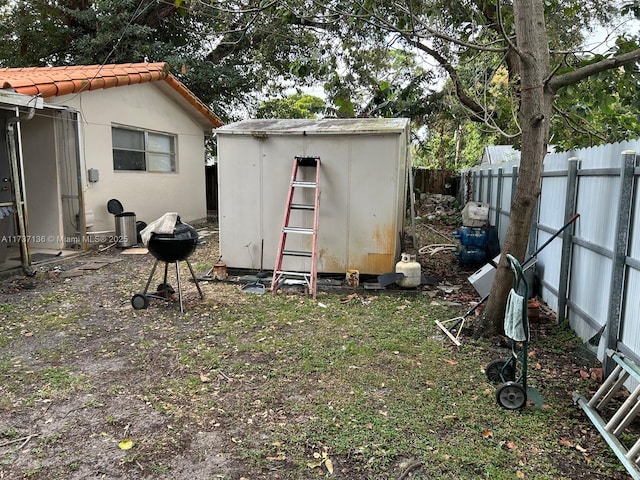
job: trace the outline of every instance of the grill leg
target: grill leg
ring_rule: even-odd
[[[146,296],[147,293],[151,282],[153,278],[156,268],[158,264],[159,260],[156,260],[153,266],[147,282],[143,293]],[[165,271],[165,283],[166,281],[166,269]]]
[[[168,268],[168,264],[169,263],[165,262],[165,266],[164,273],[163,281],[164,291],[162,295],[165,299],[169,299],[169,292],[167,286]]]
[[[199,293],[201,299],[204,299],[204,295],[199,285],[199,283],[197,279],[191,264],[190,263],[188,259],[185,259],[197,289]]]
[[[184,314],[182,295],[181,283],[179,265],[179,261],[176,261],[175,264],[177,281],[180,312]]]

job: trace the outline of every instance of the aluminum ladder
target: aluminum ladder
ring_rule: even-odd
[[[573,400],[580,405],[599,432],[617,456],[633,479],[640,480],[640,437],[629,449],[624,445],[619,437],[631,423],[640,412],[640,368],[631,360],[623,354],[607,348],[606,354],[616,363],[616,367],[603,383],[590,400],[586,400],[579,392],[573,392]],[[608,421],[603,418],[603,410],[612,400],[617,401],[615,397],[621,390],[628,379],[634,380],[639,384],[618,407]]]
[[[294,159],[290,183],[285,208],[282,228],[279,241],[272,281],[272,292],[275,294],[279,288],[287,282],[296,281],[305,285],[309,292],[315,300],[317,293],[317,250],[320,190],[319,186],[321,157],[296,156]],[[305,257],[309,259],[309,271],[298,271],[283,268],[284,257]],[[291,225],[291,213],[295,210],[305,212],[313,212],[313,227]],[[311,237],[306,243],[311,248],[297,249],[288,249],[286,245],[289,235],[298,235]],[[311,195],[306,194],[307,199],[305,203],[305,192],[312,192]],[[308,201],[309,196],[313,196],[313,202]],[[296,194],[299,189],[300,193]]]

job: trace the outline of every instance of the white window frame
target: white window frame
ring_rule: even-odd
[[[114,172],[138,172],[161,173],[177,173],[177,135],[168,133],[149,130],[114,124],[112,127],[112,155]],[[114,138],[113,131],[116,129],[131,132],[141,133],[143,135],[144,149],[140,150],[129,148],[116,147],[114,144]],[[144,154],[144,169],[138,169],[116,168],[116,151],[138,152]],[[155,151],[150,149],[149,135],[155,135],[169,139],[171,151]],[[155,155],[165,156],[169,157],[170,169],[155,169],[150,166],[154,164],[151,157]]]

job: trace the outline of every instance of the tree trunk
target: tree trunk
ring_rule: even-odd
[[[513,276],[506,259],[507,252],[523,262],[526,253],[530,227],[540,191],[540,184],[543,162],[547,149],[551,112],[552,93],[545,86],[550,70],[549,52],[542,0],[514,0],[513,5],[517,43],[515,47],[519,57],[520,87],[520,104],[519,119],[522,131],[521,140],[521,155],[517,186],[511,206],[510,221],[507,230],[500,262],[487,305],[481,317],[478,335],[489,336],[503,332],[503,322],[507,296],[512,285]]]

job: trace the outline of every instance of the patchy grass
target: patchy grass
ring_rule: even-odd
[[[147,257],[132,256],[85,279],[41,281],[38,289],[0,297],[0,478],[60,479],[93,478],[309,479],[324,476],[341,479],[538,479],[625,479],[625,471],[570,396],[574,389],[586,394],[598,386],[592,378],[583,379],[568,350],[581,344],[569,330],[547,324],[534,325],[528,382],[539,389],[545,401],[544,409],[528,406],[521,411],[504,411],[495,401],[496,386],[488,382],[483,370],[488,361],[505,356],[505,350],[489,342],[464,339],[463,347],[454,347],[433,324],[460,314],[430,292],[389,291],[371,296],[363,291],[326,290],[315,301],[305,296],[247,294],[234,283],[202,283],[206,298],[200,301],[189,284],[185,287],[186,313],[180,316],[176,304],[153,300],[148,310],[133,311],[126,298],[141,289],[153,262]],[[204,268],[218,253],[197,251],[195,261]],[[125,437],[134,443],[129,451],[117,447]],[[92,292],[92,302],[85,300],[87,288]]]

